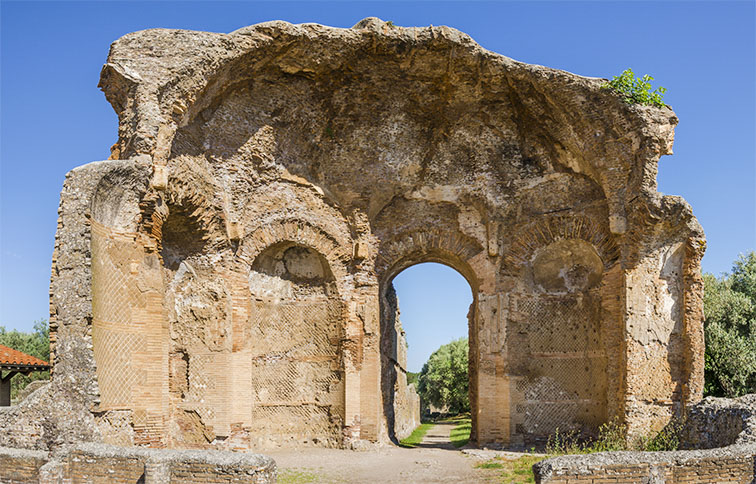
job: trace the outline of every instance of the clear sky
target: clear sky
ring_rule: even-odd
[[[107,158],[117,135],[117,117],[96,85],[111,42],[131,31],[157,27],[229,32],[254,23],[277,19],[298,23],[315,22],[338,27],[350,27],[366,16],[376,16],[402,26],[448,25],[469,33],[481,46],[521,61],[550,66],[587,76],[610,77],[631,66],[637,74],[651,73],[668,91],[665,100],[679,115],[674,156],[661,158],[658,188],[664,193],[681,195],[689,201],[707,233],[708,247],[703,270],[717,274],[728,270],[736,256],[756,246],[755,73],[754,2],[472,2],[323,3],[181,2],[0,2],[0,326],[30,330],[34,321],[48,316],[48,290],[59,193],[66,172],[79,165]],[[465,281],[451,269],[425,264],[406,270],[395,279],[410,343],[410,354],[427,354],[413,332],[422,327],[432,349],[466,333],[466,315],[471,296]],[[455,309],[440,309],[446,302],[455,304]],[[416,309],[426,299],[432,307]],[[420,292],[429,290],[430,300]]]

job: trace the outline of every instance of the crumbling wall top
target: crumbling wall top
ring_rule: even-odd
[[[509,127],[483,116],[476,121],[502,130],[502,137],[519,139],[520,149],[527,155],[546,157],[566,169],[589,176],[603,188],[611,207],[612,232],[624,233],[627,228],[627,204],[639,195],[657,207],[662,204],[655,189],[658,157],[671,152],[677,118],[671,109],[626,104],[610,90],[602,89],[604,79],[583,77],[560,70],[519,62],[482,48],[467,35],[449,27],[401,27],[369,17],[349,29],[274,21],[246,27],[229,34],[160,29],[130,33],[113,43],[99,83],[120,118],[119,141],[114,147],[114,159],[147,155],[146,161],[161,165],[170,157],[175,131],[193,122],[205,110],[212,109],[227,92],[247,82],[274,82],[283,94],[293,85],[306,81],[315,93],[307,100],[327,115],[348,119],[371,117],[376,124],[396,122],[397,115],[433,119],[434,128],[447,135],[456,122],[470,122],[471,114],[463,106],[500,105],[518,127],[518,133],[509,133]],[[398,112],[376,112],[369,96],[386,96],[385,85],[412,100],[431,85],[433,100],[395,107]],[[355,85],[376,87],[369,92],[352,89]],[[302,125],[302,131],[312,130],[312,122]]]

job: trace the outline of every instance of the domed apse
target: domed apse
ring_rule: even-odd
[[[429,262],[412,266],[399,273],[387,287],[384,301],[384,316],[393,320],[386,326],[395,328],[393,342],[394,364],[397,368],[394,391],[384,392],[384,395],[395,395],[390,411],[393,416],[393,426],[389,417],[389,428],[392,439],[400,440],[413,431],[415,423],[408,415],[404,407],[411,404],[401,399],[411,399],[412,390],[404,391],[408,383],[416,382],[417,377],[432,354],[442,346],[461,338],[468,338],[468,315],[473,299],[471,287],[465,278],[453,268],[442,264]],[[428,408],[427,402],[422,402],[423,410],[443,411],[444,409]]]

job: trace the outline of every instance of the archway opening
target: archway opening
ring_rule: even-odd
[[[470,365],[473,349],[470,343],[474,318],[474,294],[471,285],[463,275],[451,266],[435,262],[424,262],[405,268],[399,272],[383,287],[381,298],[384,403],[389,436],[395,443],[408,436],[420,423],[420,418],[469,413],[474,399],[470,377]]]

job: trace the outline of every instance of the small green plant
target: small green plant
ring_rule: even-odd
[[[494,482],[499,482],[511,484],[530,484],[535,482],[532,466],[537,462],[543,460],[546,456],[536,456],[526,455],[516,459],[508,459],[501,457],[497,457],[475,465],[476,469],[496,470],[499,478]]]
[[[652,105],[658,107],[664,107],[663,96],[667,90],[663,87],[659,87],[652,91],[651,81],[655,79],[647,74],[640,78],[636,77],[631,68],[627,69],[619,76],[614,76],[612,80],[604,84],[601,88],[610,89],[614,89],[623,99],[627,104],[633,104]]]
[[[627,446],[625,438],[626,429],[625,425],[620,424],[615,418],[613,420],[600,426],[598,430],[598,436],[591,446],[592,452],[618,451],[623,450],[627,450]]]
[[[396,26],[395,25],[392,20],[391,22],[390,20],[386,22],[386,24],[387,26],[392,28]]]
[[[580,442],[580,437],[577,431],[562,431],[558,428],[556,428],[554,434],[550,435],[547,441],[545,450],[547,454],[553,455],[576,454],[581,454],[586,452],[586,447],[584,443]]]
[[[606,452],[632,450],[637,451],[666,451],[677,450],[680,444],[680,438],[685,423],[679,419],[673,420],[659,432],[654,432],[636,437],[630,442],[626,439],[627,427],[616,419],[599,426],[598,433],[595,439],[582,439],[576,431],[562,432],[558,429],[549,437],[544,451],[551,456],[570,454],[585,454],[599,452]]]

